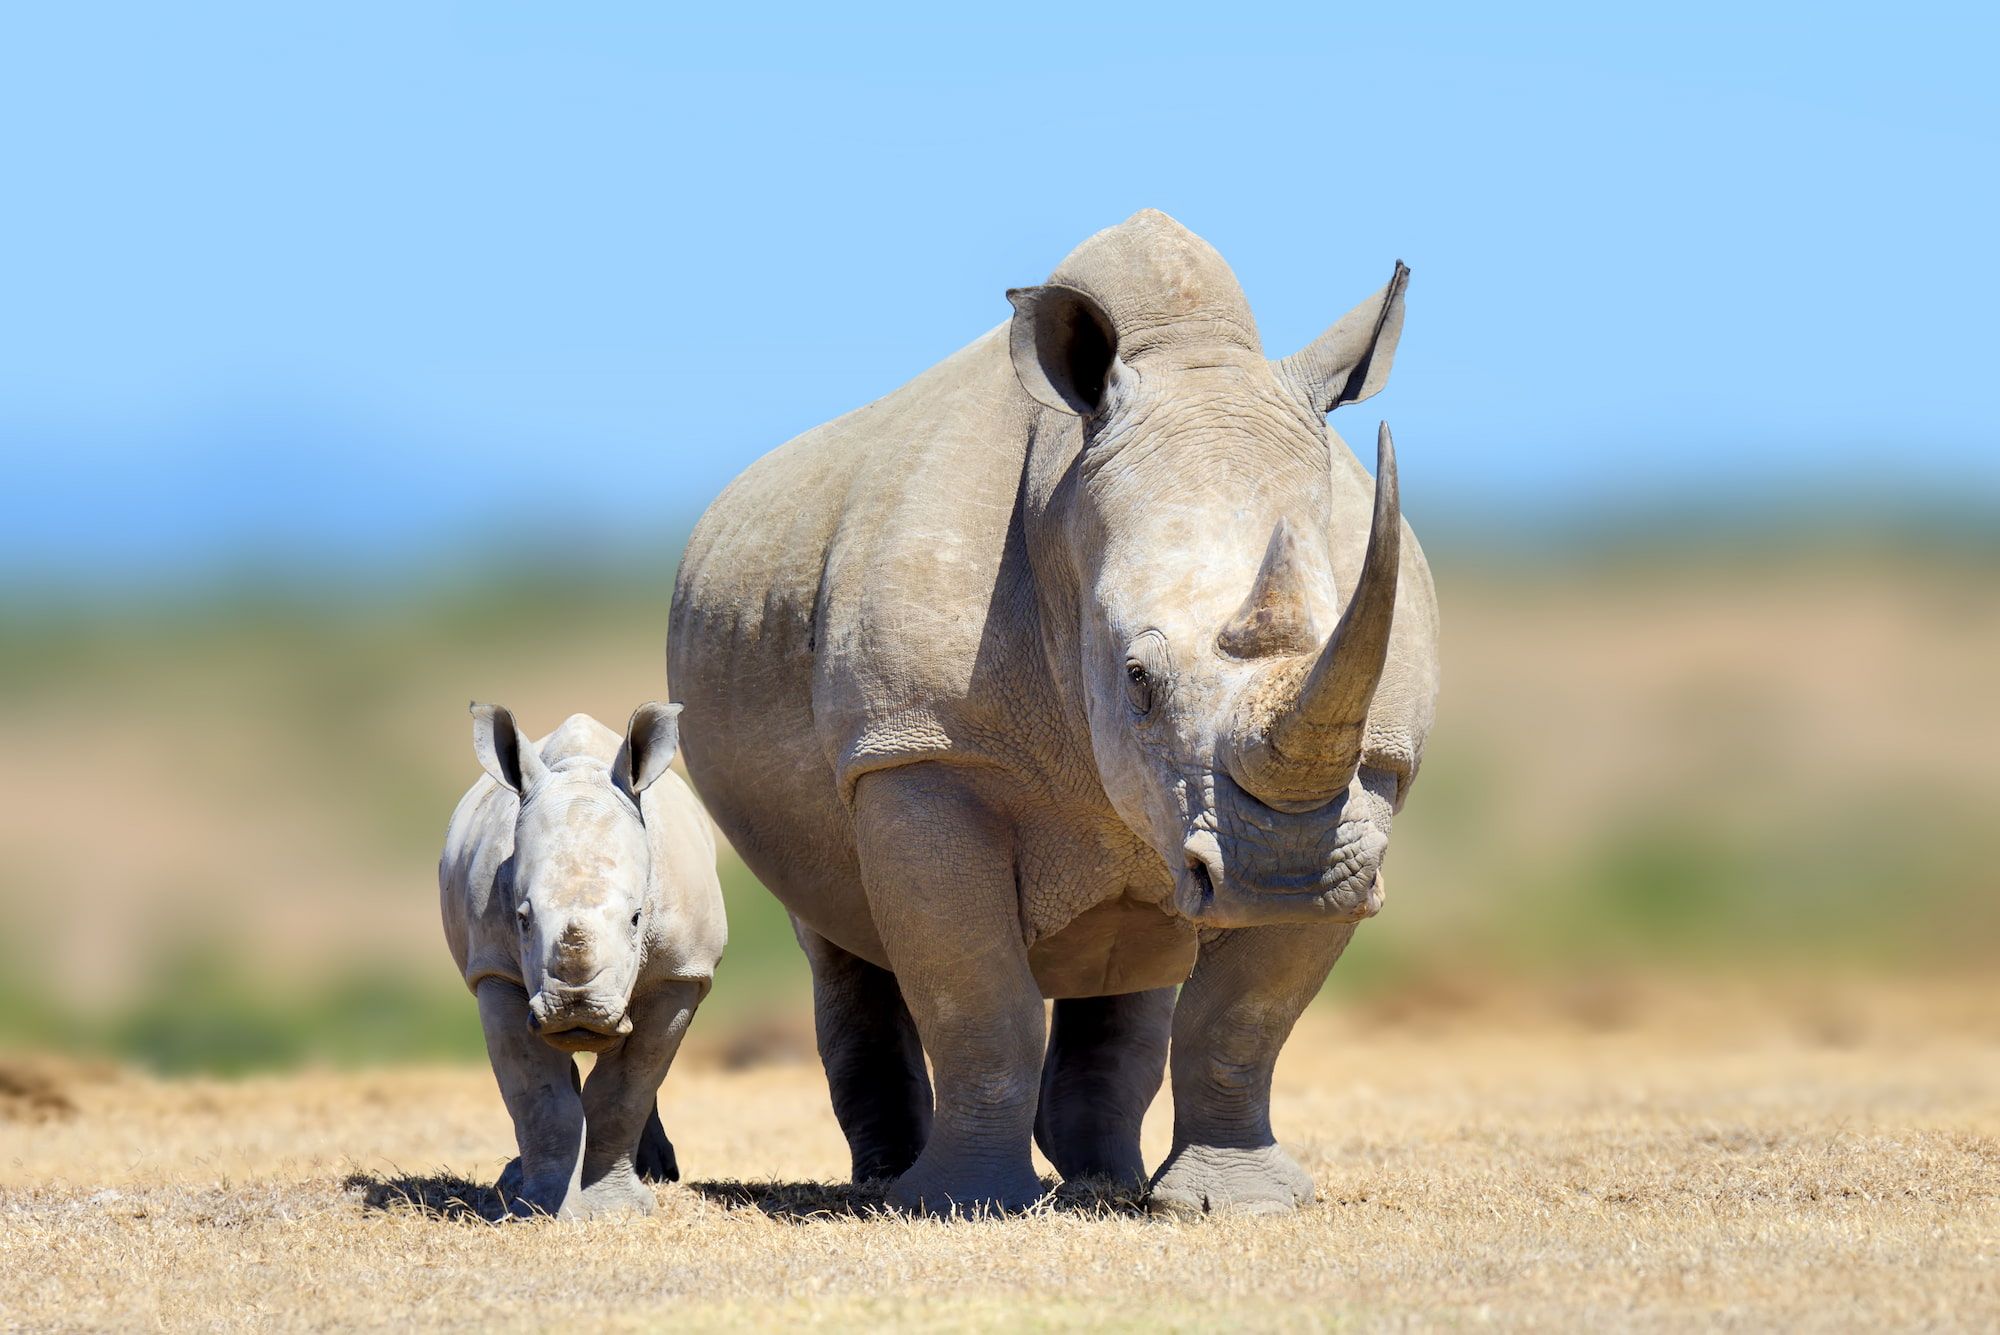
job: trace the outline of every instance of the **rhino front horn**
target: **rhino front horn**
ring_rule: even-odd
[[[1386,422],[1379,429],[1374,510],[1362,573],[1338,625],[1319,652],[1275,666],[1242,707],[1228,765],[1238,784],[1265,804],[1284,811],[1305,811],[1327,804],[1346,790],[1358,766],[1368,712],[1386,664],[1398,585],[1401,520],[1393,443]]]

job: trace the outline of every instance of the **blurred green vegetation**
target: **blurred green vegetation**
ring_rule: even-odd
[[[1445,691],[1423,774],[1396,828],[1385,913],[1361,930],[1328,990],[1351,998],[1438,975],[1551,977],[1628,971],[1977,970],[2000,941],[2000,883],[1991,813],[2000,802],[2000,712],[1990,673],[2000,656],[2000,568],[1993,544],[1955,533],[1946,545],[1802,541],[1780,552],[1638,544],[1606,557],[1442,546],[1434,552],[1445,615]],[[221,593],[15,606],[0,613],[0,718],[15,757],[0,792],[0,1043],[112,1055],[171,1071],[237,1072],[302,1063],[478,1057],[480,1029],[437,930],[433,866],[447,814],[475,773],[463,707],[470,696],[507,702],[538,733],[581,708],[616,726],[639,701],[660,695],[670,561],[605,570],[545,566],[431,580],[396,591],[243,587]],[[731,943],[698,1034],[772,1014],[803,1018],[807,976],[783,913],[732,855],[724,859]]]
[[[46,988],[24,984],[39,968],[19,958],[0,959],[0,1048],[45,1048],[137,1062],[160,1073],[234,1075],[319,1063],[351,1067],[386,1062],[481,1059],[485,1047],[474,1001],[449,969],[339,965],[310,982],[278,985],[252,964],[255,943],[220,941],[176,947],[149,967],[143,983],[118,1005],[95,1009],[61,1001]],[[703,1028],[734,1023],[805,995],[809,979],[783,910],[736,859],[727,858],[722,869],[733,937],[715,992],[700,1013]]]

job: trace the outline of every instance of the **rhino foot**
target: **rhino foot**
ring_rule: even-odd
[[[893,1183],[887,1194],[889,1204],[911,1213],[940,1216],[965,1216],[986,1213],[1010,1213],[1026,1210],[1041,1200],[1047,1191],[1029,1166],[1010,1171],[968,1166],[930,1165],[921,1159]]]
[[[1250,1149],[1192,1145],[1178,1146],[1155,1176],[1146,1204],[1153,1213],[1187,1216],[1217,1213],[1267,1214],[1289,1212],[1314,1198],[1313,1179],[1279,1146],[1272,1144]]]

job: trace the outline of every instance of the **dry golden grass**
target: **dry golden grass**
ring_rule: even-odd
[[[2000,1322],[2000,999],[1979,988],[1797,993],[1780,1003],[1739,991],[1626,987],[1556,998],[1430,1004],[1313,1012],[1281,1065],[1276,1118],[1320,1183],[1320,1199],[1293,1218],[1167,1222],[1093,1195],[1058,1199],[1030,1217],[941,1223],[880,1214],[878,1194],[836,1185],[845,1159],[816,1067],[801,1060],[728,1070],[727,1035],[697,1033],[667,1092],[668,1123],[693,1182],[661,1189],[654,1218],[581,1224],[485,1222],[509,1129],[485,1071],[434,1069],[173,1083],[102,1070],[37,1066],[18,1081],[57,1100],[0,1109],[0,1325],[27,1328],[279,1328],[387,1326],[772,1328],[811,1322],[837,1328],[1157,1328],[1495,1325],[1568,1327],[1989,1328]],[[1149,1155],[1158,1157],[1167,1129],[1164,1099],[1148,1124]]]

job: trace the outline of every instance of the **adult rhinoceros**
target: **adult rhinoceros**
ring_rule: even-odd
[[[1174,1142],[1149,1197],[1164,1210],[1286,1209],[1311,1196],[1311,1179],[1272,1138],[1268,1094],[1277,1052],[1360,922],[1381,907],[1380,863],[1434,714],[1436,615],[1430,573],[1400,518],[1389,433],[1379,436],[1375,484],[1324,421],[1331,408],[1371,396],[1385,381],[1402,321],[1406,270],[1296,356],[1269,362],[1238,281],[1214,249],[1163,214],[1148,210],[1083,242],[1044,285],[1010,292],[1012,319],[887,397],[797,438],[753,465],[710,507],[693,534],[675,589],[668,664],[676,697],[687,703],[685,757],[701,796],[751,868],[786,905],[813,970],[819,1046],[857,1179],[895,1175],[890,1199],[912,1209],[1019,1208],[1038,1197],[1030,1136],[1062,1175],[1145,1180],[1137,1132],[1172,1051]],[[1043,998],[1056,999],[1046,1050]]]

